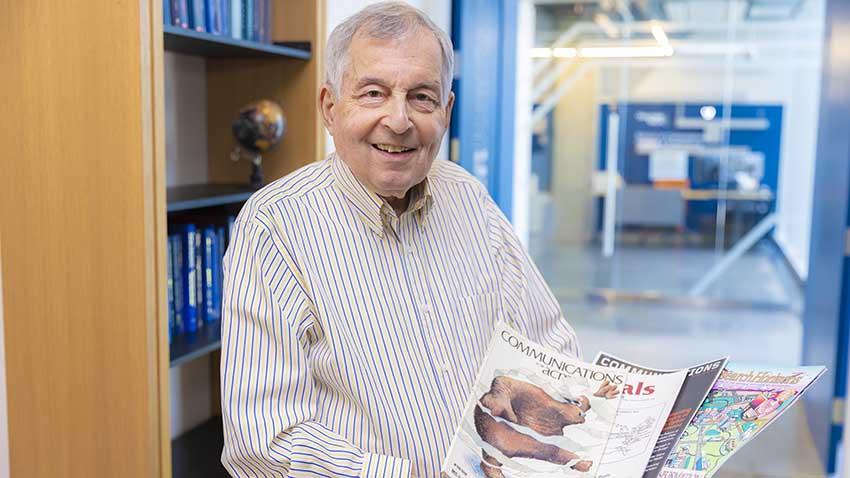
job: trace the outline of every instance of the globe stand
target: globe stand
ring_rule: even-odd
[[[251,173],[249,179],[250,184],[252,188],[257,189],[261,188],[264,184],[264,177],[262,169],[262,156],[257,153],[252,153],[250,157],[251,163]],[[243,149],[237,146],[236,146],[230,154],[230,158],[233,162],[237,162],[243,158]]]
[[[252,171],[250,177],[250,184],[254,189],[258,189],[262,187],[264,182],[262,167],[262,158],[259,154],[251,160],[252,167]]]

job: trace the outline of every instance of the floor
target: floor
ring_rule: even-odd
[[[530,249],[535,260],[580,338],[585,358],[589,360],[601,349],[647,365],[662,368],[682,367],[727,355],[734,361],[782,366],[798,364],[801,356],[802,332],[800,317],[802,294],[786,266],[770,244],[760,244],[738,261],[700,297],[688,297],[688,291],[719,259],[712,249],[682,245],[647,244],[635,241],[618,245],[612,259],[603,258],[597,245],[573,246],[533,240]],[[810,436],[802,404],[798,403],[725,464],[717,478],[794,478],[825,477]]]

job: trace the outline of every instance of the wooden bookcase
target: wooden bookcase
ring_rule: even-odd
[[[289,128],[279,148],[263,157],[267,181],[322,157],[324,138],[315,103],[320,82],[325,16],[323,0],[273,0],[273,41],[310,43],[312,52],[306,57],[300,51],[165,30],[162,21],[162,0],[134,0],[123,2],[0,1],[0,52],[4,74],[0,78],[0,138],[5,152],[0,156],[0,247],[11,476],[36,477],[172,477],[169,396],[170,358],[167,332],[166,255],[168,215],[165,140],[164,50],[169,49],[206,58],[208,183],[244,183],[249,176],[249,164],[224,161],[233,145],[230,126],[238,109],[251,100],[268,97],[282,101]],[[209,437],[217,432],[201,428],[196,434]],[[195,464],[202,471],[210,462]]]
[[[204,58],[206,72],[207,148],[207,183],[168,189],[166,198],[168,221],[178,217],[184,221],[196,214],[202,220],[218,214],[234,214],[251,193],[247,183],[250,167],[248,161],[232,162],[226,159],[236,144],[230,129],[239,109],[253,100],[268,98],[281,101],[287,120],[287,131],[281,143],[273,151],[263,154],[263,168],[267,182],[322,157],[323,134],[316,106],[319,82],[324,19],[321,2],[302,0],[275,0],[273,4],[273,45],[229,38],[163,25],[163,50]],[[206,325],[190,342],[183,337],[175,337],[169,348],[169,366],[173,367],[211,353],[210,387],[213,418],[171,440],[172,475],[176,478],[225,476],[219,462],[222,441],[221,434],[218,370],[220,342],[220,330],[218,322]],[[181,159],[166,157],[166,162]],[[164,447],[163,456],[169,453]]]

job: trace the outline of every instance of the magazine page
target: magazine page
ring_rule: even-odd
[[[656,478],[661,471],[666,460],[680,436],[695,414],[725,366],[727,359],[723,358],[693,366],[687,369],[687,373],[673,405],[666,418],[654,444],[648,460],[642,469],[644,478]],[[623,369],[633,374],[652,376],[672,374],[679,372],[675,370],[664,370],[645,367],[601,351],[594,360],[594,364]]]
[[[739,449],[751,440],[795,402],[802,394],[824,371],[824,367],[771,368],[733,364],[728,364],[676,445],[659,477],[664,478],[711,478],[723,463]]]
[[[652,453],[658,437],[673,406],[687,373],[686,369],[681,371],[667,374],[643,375],[629,374],[626,383],[623,388],[621,401],[614,424],[597,476],[601,478],[641,478]]]
[[[498,325],[480,370],[443,467],[442,476],[457,478],[479,477],[496,478],[595,477],[620,403],[620,393],[628,380],[625,372],[584,363],[536,344],[505,325]]]

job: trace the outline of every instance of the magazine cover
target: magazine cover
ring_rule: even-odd
[[[641,478],[652,453],[657,440],[675,402],[687,373],[686,369],[673,373],[645,375],[629,374],[623,389],[620,406],[597,474],[598,478]]]
[[[727,357],[711,361],[690,367],[673,406],[668,415],[658,435],[648,460],[643,467],[643,478],[656,478],[677,441],[697,411],[727,363]],[[648,375],[671,374],[678,371],[648,368],[620,358],[608,353],[600,352],[594,360],[594,364],[623,369],[632,374]]]
[[[495,478],[594,477],[597,473],[620,401],[621,392],[628,376],[622,371],[587,364],[540,346],[504,325],[499,325],[496,329],[442,469],[443,476],[454,478],[482,477]]]
[[[800,396],[824,371],[825,367],[767,368],[763,367],[728,364],[680,438],[659,476],[663,478],[711,478],[731,455],[751,440],[795,402]]]

